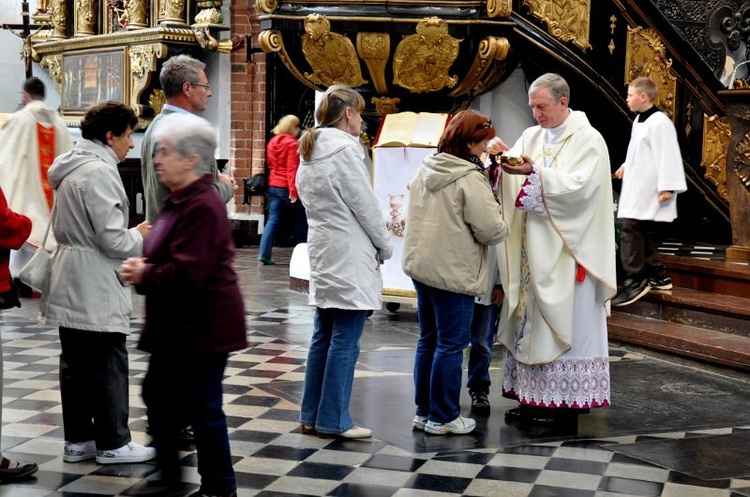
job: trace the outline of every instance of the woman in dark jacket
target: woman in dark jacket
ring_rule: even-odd
[[[178,451],[180,430],[187,423],[193,427],[198,455],[198,471],[201,476],[200,495],[227,497],[236,495],[236,483],[231,460],[226,420],[222,405],[222,380],[229,353],[247,347],[243,302],[232,263],[235,251],[225,205],[214,191],[209,168],[216,144],[215,131],[209,123],[197,116],[182,114],[164,117],[154,132],[157,145],[154,161],[159,180],[171,190],[144,247],[144,258],[129,258],[122,266],[122,277],[146,297],[146,321],[138,347],[152,354],[143,387],[143,395],[162,477],[162,486],[181,487]]]
[[[266,161],[268,168],[268,190],[266,200],[268,208],[268,219],[263,232],[260,248],[259,261],[266,265],[272,265],[276,263],[272,259],[272,249],[278,228],[285,218],[292,217],[294,229],[295,243],[303,243],[307,241],[307,232],[308,228],[305,209],[300,201],[295,184],[298,169],[300,161],[297,137],[300,131],[300,121],[295,115],[287,115],[282,117],[272,131],[275,136],[268,143],[266,153]]]

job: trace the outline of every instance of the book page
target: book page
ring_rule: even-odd
[[[445,127],[448,116],[447,114],[425,113],[420,113],[417,117],[417,121],[412,132],[410,145],[414,146],[437,147]]]
[[[401,112],[403,113],[389,114],[385,115],[375,147],[382,146],[407,146],[410,141],[417,117],[414,112]]]

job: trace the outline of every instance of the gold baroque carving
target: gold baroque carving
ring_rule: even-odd
[[[416,93],[420,93],[440,90],[445,87],[453,88],[458,80],[457,76],[451,76],[447,73],[457,57],[461,40],[454,38],[448,34],[448,26],[445,21],[435,16],[419,21],[416,28],[417,34],[405,36],[396,48],[393,60],[394,83]]]
[[[47,69],[49,74],[58,93],[62,94],[62,79],[63,75],[62,66],[62,54],[52,55],[46,56],[41,59],[40,66]]]
[[[195,39],[202,49],[208,51],[213,51],[221,53],[230,53],[234,47],[234,43],[232,39],[217,40],[211,33],[209,28],[205,26],[194,26]]]
[[[401,100],[400,98],[384,97],[372,97],[371,101],[375,106],[376,111],[382,115],[387,114],[398,113],[398,105]]]
[[[499,17],[509,17],[512,12],[512,4],[511,0],[487,0],[487,13],[488,17],[492,18]]]
[[[313,72],[303,75],[313,83],[328,86],[338,83],[342,83],[354,88],[367,83],[362,77],[360,65],[354,46],[348,37],[330,31],[330,22],[325,16],[318,14],[311,14],[306,17],[304,24],[306,33],[302,38],[302,51]]]
[[[388,33],[376,33],[362,32],[357,34],[357,50],[359,57],[365,61],[374,87],[378,93],[387,93],[388,89],[385,75],[385,71],[388,61],[390,53],[390,37]]]
[[[523,4],[530,9],[531,14],[547,24],[549,33],[558,39],[564,42],[570,41],[584,52],[592,47],[589,41],[591,0],[524,0]]]
[[[52,33],[49,38],[52,39],[60,39],[67,38],[68,4],[66,0],[52,0],[52,14],[51,18],[52,22]]]
[[[728,118],[715,115],[711,117],[704,115],[702,157],[701,166],[706,169],[705,177],[715,185],[719,194],[723,199],[728,201],[727,178],[727,157],[732,135],[730,123]]]
[[[459,96],[471,92],[475,94],[481,93],[486,88],[491,78],[485,77],[492,68],[493,72],[498,71],[497,63],[505,60],[510,48],[510,44],[506,38],[486,37],[480,43],[474,60],[471,67],[462,82],[451,92],[451,96]]]
[[[149,96],[148,102],[150,107],[154,110],[155,115],[159,114],[163,107],[166,102],[166,97],[161,89],[154,89]]]
[[[147,0],[125,0],[123,6],[125,10],[128,21],[127,30],[134,30],[148,27],[148,19],[147,12],[148,4]]]
[[[258,40],[260,48],[267,53],[273,52],[277,53],[282,62],[291,73],[301,82],[311,89],[318,91],[322,91],[325,89],[311,83],[308,79],[303,76],[293,63],[284,45],[280,30],[267,30],[260,33]]]
[[[96,34],[97,28],[97,2],[94,0],[76,0],[74,3],[76,8],[74,13],[75,23],[75,31],[74,36],[90,36]]]
[[[277,0],[256,0],[256,5],[257,9],[263,12],[270,13],[278,8],[278,4]]]
[[[640,27],[632,28],[628,27],[626,54],[625,84],[640,76],[646,76],[655,81],[658,89],[658,94],[654,103],[663,110],[673,121],[675,118],[676,77],[672,69],[672,60],[666,56],[666,50],[663,42],[654,30]]]
[[[746,133],[736,147],[736,153],[734,158],[735,166],[735,171],[741,183],[745,188],[746,190],[750,191],[750,133]]]
[[[159,0],[159,13],[158,24],[187,25],[185,18],[186,5],[185,0]]]
[[[142,93],[149,84],[151,75],[156,69],[158,59],[166,57],[167,51],[167,47],[162,44],[145,45],[131,46],[129,49],[131,78],[130,91],[130,98],[131,106],[139,117],[144,114],[144,107],[139,103]]]

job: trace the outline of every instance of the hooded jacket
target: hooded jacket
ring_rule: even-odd
[[[409,182],[409,203],[407,214],[402,262],[404,273],[420,282],[439,289],[467,295],[479,296],[484,294],[488,285],[487,246],[498,244],[508,236],[508,228],[502,218],[500,206],[494,196],[488,179],[473,163],[447,153],[439,153],[425,159]]]
[[[287,134],[280,134],[273,137],[267,145],[266,158],[269,172],[268,185],[280,188],[289,189],[289,198],[298,198],[298,194],[296,186],[296,177],[300,159],[298,152],[298,142],[296,138]]]
[[[364,158],[364,150],[356,137],[335,128],[322,128],[317,131],[317,137],[311,159],[302,161],[297,174],[297,187],[302,203],[306,206],[309,227],[308,238],[308,250],[310,262],[310,280],[309,303],[318,307],[355,310],[374,310],[382,308],[382,276],[379,262],[392,256],[392,245],[384,218],[370,184]]]
[[[99,142],[84,139],[79,142],[73,150],[57,158],[49,170],[50,183],[56,191],[52,228],[58,244],[52,256],[50,276],[45,283],[40,306],[40,321],[45,324],[61,326],[82,330],[129,333],[132,306],[130,289],[119,281],[118,272],[123,259],[141,255],[143,240],[136,228],[128,229],[128,200],[117,168],[118,160],[111,148]]]

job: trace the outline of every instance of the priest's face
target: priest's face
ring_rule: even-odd
[[[552,98],[548,88],[542,87],[529,96],[529,106],[531,107],[534,118],[542,128],[554,128],[562,124],[569,115],[568,102],[566,97],[562,97],[556,101]]]

